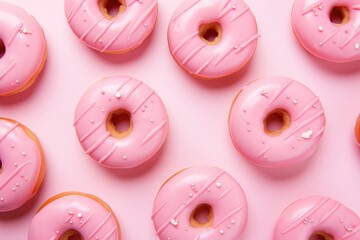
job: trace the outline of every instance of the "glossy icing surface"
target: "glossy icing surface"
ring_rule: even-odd
[[[84,239],[103,240],[116,240],[120,239],[120,229],[116,218],[112,212],[107,206],[105,207],[93,196],[89,197],[84,194],[69,194],[57,198],[41,208],[33,218],[30,224],[28,236],[28,240],[57,240],[66,232],[70,230],[76,230]]]
[[[231,138],[237,150],[242,153],[252,162],[258,165],[266,167],[279,167],[303,161],[309,157],[317,148],[321,138],[325,129],[325,119],[324,110],[317,96],[305,86],[298,82],[288,78],[282,77],[267,77],[257,80],[242,88],[239,94],[233,103],[229,118],[229,128]],[[265,127],[264,120],[268,114],[277,109],[283,109],[290,115],[290,126],[282,132],[279,136],[270,136],[264,131]]]
[[[46,45],[44,35],[41,27],[38,22],[21,8],[15,5],[6,3],[0,3],[0,24],[1,28],[0,35],[0,40],[4,43],[5,53],[0,59],[0,95],[7,95],[18,90],[28,83],[29,80],[36,77],[40,68],[42,67],[46,51]]]
[[[0,171],[0,212],[3,212],[13,210],[21,206],[33,196],[36,192],[36,186],[41,171],[41,153],[35,141],[31,139],[19,124],[18,122],[14,122],[3,119],[0,119],[0,159],[2,167]]]
[[[140,45],[153,30],[157,16],[157,0],[125,0],[126,7],[125,11],[117,15],[112,19],[105,16],[100,9],[98,2],[100,0],[65,0],[65,8],[66,18],[72,30],[80,40],[88,46],[100,52],[112,52],[119,53],[128,51]]]
[[[173,15],[168,28],[168,42],[171,53],[180,66],[187,70],[190,74],[206,78],[216,78],[228,75],[239,70],[248,62],[256,48],[259,35],[257,31],[256,20],[247,4],[241,0],[186,0],[182,2]],[[220,40],[217,44],[211,45],[202,40],[199,34],[199,29],[201,25],[208,23],[220,23],[222,30],[222,36]]]
[[[247,220],[247,203],[245,195],[240,185],[228,174],[219,168],[211,167],[193,167],[184,170],[175,175],[166,182],[159,191],[154,201],[152,218],[157,235],[162,240],[181,240],[185,239],[208,240],[217,240],[222,239],[231,240],[240,238],[246,226]],[[192,227],[189,220],[192,213],[200,204],[207,204],[211,206],[213,213],[211,226],[205,227]]]
[[[166,139],[168,128],[168,122],[167,113],[164,105],[157,94],[143,82],[131,77],[123,76],[115,76],[104,78],[90,86],[80,100],[76,109],[74,123],[77,135],[82,146],[88,154],[104,166],[112,168],[131,168],[139,165],[150,159],[161,147]],[[131,114],[133,128],[129,136],[120,139],[113,137],[107,128],[107,121],[109,114],[117,110],[125,110]]]
[[[348,62],[358,60],[360,59],[360,38],[359,33],[360,29],[359,25],[360,17],[360,0],[296,0],[292,12],[292,24],[295,33],[304,48],[314,55],[322,59],[333,62]],[[334,24],[333,20],[331,20],[330,14],[333,10],[333,7],[346,7],[349,14],[349,22],[342,24]]]
[[[356,240],[360,239],[360,219],[353,211],[342,204],[338,201],[336,201],[327,197],[319,196],[312,196],[298,200],[289,206],[281,215],[276,225],[273,240],[286,240],[290,239],[294,240],[317,239],[332,239],[336,240],[340,239],[349,240]],[[325,238],[318,235],[315,238],[310,236],[322,232],[333,237],[331,238]]]

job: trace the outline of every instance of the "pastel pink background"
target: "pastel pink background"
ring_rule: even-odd
[[[249,206],[249,222],[242,239],[271,239],[274,226],[278,217],[287,205],[301,197],[316,194],[325,195],[340,201],[360,215],[360,151],[354,142],[354,124],[359,113],[360,91],[360,62],[348,64],[331,64],[315,58],[302,48],[292,32],[290,18],[293,1],[284,0],[270,1],[253,0],[247,1],[257,20],[260,37],[254,56],[242,71],[228,78],[212,81],[193,79],[174,62],[167,48],[167,25],[179,1],[159,0],[159,16],[153,33],[140,48],[123,55],[108,55],[97,53],[81,43],[72,32],[65,19],[63,1],[29,0],[7,0],[24,8],[35,17],[43,27],[48,45],[48,60],[38,82],[25,93],[11,97],[0,98],[0,115],[18,120],[34,131],[41,141],[46,155],[47,169],[43,185],[37,196],[25,206],[13,212],[0,214],[0,239],[13,240],[26,239],[29,224],[38,207],[51,196],[64,191],[81,191],[97,195],[112,207],[119,220],[122,229],[121,238],[125,240],[157,239],[150,217],[154,198],[161,184],[172,174],[184,168],[196,165],[208,165],[221,167],[237,179],[247,195]],[[283,75],[302,82],[319,95],[326,112],[327,127],[319,148],[307,164],[284,170],[270,170],[259,168],[246,161],[234,148],[228,133],[227,119],[232,100],[241,87],[248,82],[267,75]],[[170,124],[168,138],[162,150],[152,162],[134,170],[120,171],[103,168],[85,154],[78,141],[72,124],[75,106],[88,85],[102,77],[115,74],[124,74],[140,79],[155,89],[167,107]]]

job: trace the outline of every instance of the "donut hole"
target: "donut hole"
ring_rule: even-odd
[[[125,0],[99,0],[99,7],[103,15],[108,18],[111,19],[115,18],[117,16],[123,12],[124,12],[126,8],[126,4]]]
[[[207,204],[200,204],[193,210],[191,215],[190,218],[190,222],[191,226],[196,227],[208,227],[212,226],[213,222],[213,211],[211,206]]]
[[[270,136],[278,136],[285,130],[290,126],[291,119],[289,114],[286,110],[282,109],[277,109],[267,114],[267,115],[264,120],[264,127],[265,133],[269,135]]]
[[[131,120],[131,115],[128,111],[121,109],[113,112],[109,114],[107,121],[107,130],[111,133],[113,137],[118,138],[124,138],[128,136],[131,132],[133,128],[132,119]]]
[[[222,29],[220,24],[218,23],[210,23],[208,24],[204,24],[200,25],[199,31],[199,35],[202,40],[206,43],[210,45],[214,45],[218,43],[221,39],[222,33]]]
[[[4,42],[0,39],[0,60],[5,54],[6,50]]]
[[[335,6],[331,9],[330,14],[330,22],[336,26],[341,26],[349,22],[350,18],[350,13],[348,8],[344,6]]]
[[[77,231],[72,229],[67,231],[63,234],[62,235],[59,240],[84,240],[83,236]]]
[[[333,236],[323,231],[315,231],[317,232],[312,233],[308,239],[309,240],[335,240]]]

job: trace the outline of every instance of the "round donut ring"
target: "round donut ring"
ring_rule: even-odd
[[[181,171],[174,175],[163,184],[154,201],[152,218],[158,237],[162,240],[175,240],[194,239],[209,240],[218,239],[229,240],[240,239],[247,223],[247,201],[244,193],[241,187],[235,179],[221,169],[213,167],[193,167]]]
[[[67,20],[72,30],[82,42],[91,48],[101,52],[112,53],[122,53],[127,52],[139,46],[148,36],[153,31],[157,16],[157,0],[65,0],[65,11]],[[111,13],[116,8],[115,14]]]
[[[168,128],[168,119],[165,107],[158,95],[144,83],[131,77],[123,76],[113,76],[101,80],[91,85],[82,97],[79,102],[76,109],[74,123],[79,140],[86,153],[90,155],[102,165],[111,168],[133,168],[151,159],[154,155],[161,147],[166,139]],[[116,124],[125,125],[125,129],[119,129]]]
[[[38,75],[44,67],[47,55],[45,38],[41,27],[35,19],[21,8],[15,5],[6,3],[0,3],[0,72],[0,95],[6,96],[15,94],[23,91],[30,87],[35,81]]]
[[[45,171],[45,163],[43,151],[39,141],[35,135],[26,127],[20,123],[11,119],[0,118],[0,212],[10,211],[20,207],[33,197],[37,192],[42,182]]]
[[[360,30],[359,24],[360,14],[359,0],[296,0],[293,7],[292,14],[292,23],[293,29],[298,39],[305,49],[315,56],[327,61],[340,63],[360,60],[360,35],[358,34]]]
[[[195,77],[210,79],[223,77],[231,74],[241,69],[250,59],[256,49],[258,36],[257,27],[255,18],[251,11],[245,2],[241,0],[208,0],[204,1],[196,0],[185,0],[177,9],[171,19],[168,29],[168,43],[172,55],[179,65]]]
[[[55,239],[63,240],[76,239],[99,239],[120,240],[120,226],[114,213],[110,207],[103,201],[97,197],[92,195],[78,192],[66,192],[54,196],[49,199],[42,205],[33,218],[30,224],[28,236],[28,240]]]
[[[234,100],[231,109],[229,117],[229,129],[231,138],[237,150],[242,153],[252,162],[260,166],[273,168],[285,166],[301,162],[308,158],[316,150],[325,129],[325,117],[323,108],[317,96],[309,89],[300,83],[288,78],[282,77],[267,77],[254,81],[246,86],[244,86]],[[278,123],[279,126],[273,128],[271,123]]]
[[[289,206],[280,216],[275,228],[273,240],[306,240],[336,240],[340,239],[347,240],[356,240],[360,239],[360,218],[350,209],[339,202],[327,197],[319,196],[312,196],[298,200]]]

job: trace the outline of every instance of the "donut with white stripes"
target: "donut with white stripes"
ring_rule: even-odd
[[[159,96],[149,87],[141,81],[131,77],[125,76],[112,76],[100,80],[90,86],[81,98],[76,108],[74,120],[74,124],[78,138],[85,151],[101,165],[111,168],[133,168],[149,160],[156,154],[163,144],[166,138],[168,129],[168,119],[165,107]]]
[[[256,48],[259,35],[255,18],[247,4],[241,0],[186,0],[182,2],[173,15],[168,27],[168,43],[170,51],[172,55],[178,64],[192,75],[199,78],[212,79],[226,76],[238,71],[245,66],[252,56]]]
[[[43,151],[40,143],[37,137],[27,127],[12,119],[0,118],[0,212],[7,212],[19,208],[34,196],[37,192],[42,182],[45,171],[45,163]]]
[[[150,34],[154,28],[157,17],[158,5],[156,0],[65,0],[65,8],[66,18],[72,30],[75,34],[84,44],[97,51],[109,53],[122,53],[127,52],[139,46]]]
[[[162,240],[182,240],[186,239],[203,240],[229,240],[240,239],[247,223],[248,210],[246,197],[242,188],[234,178],[221,169],[214,167],[203,166],[205,167],[192,167],[178,172],[165,182],[158,192],[153,204],[153,212],[152,217],[157,236]]]
[[[340,239],[345,240],[356,240],[360,239],[360,218],[350,209],[338,201],[322,196],[310,196],[296,201],[286,208],[277,221],[274,232],[273,240],[303,240],[307,239],[312,240],[336,240]]]
[[[233,101],[229,116],[229,128],[230,136],[236,149],[244,155],[248,160],[257,165],[264,167],[274,168],[292,165],[303,162],[311,156],[317,149],[325,129],[325,113],[319,98],[306,86],[290,78],[274,76],[275,77],[265,77],[252,82],[242,88]]]
[[[54,196],[47,200],[39,209],[31,221],[28,234],[28,240],[43,240],[84,239],[95,239],[120,240],[120,226],[116,217],[112,210],[104,201],[93,195],[77,192],[65,192]]]

